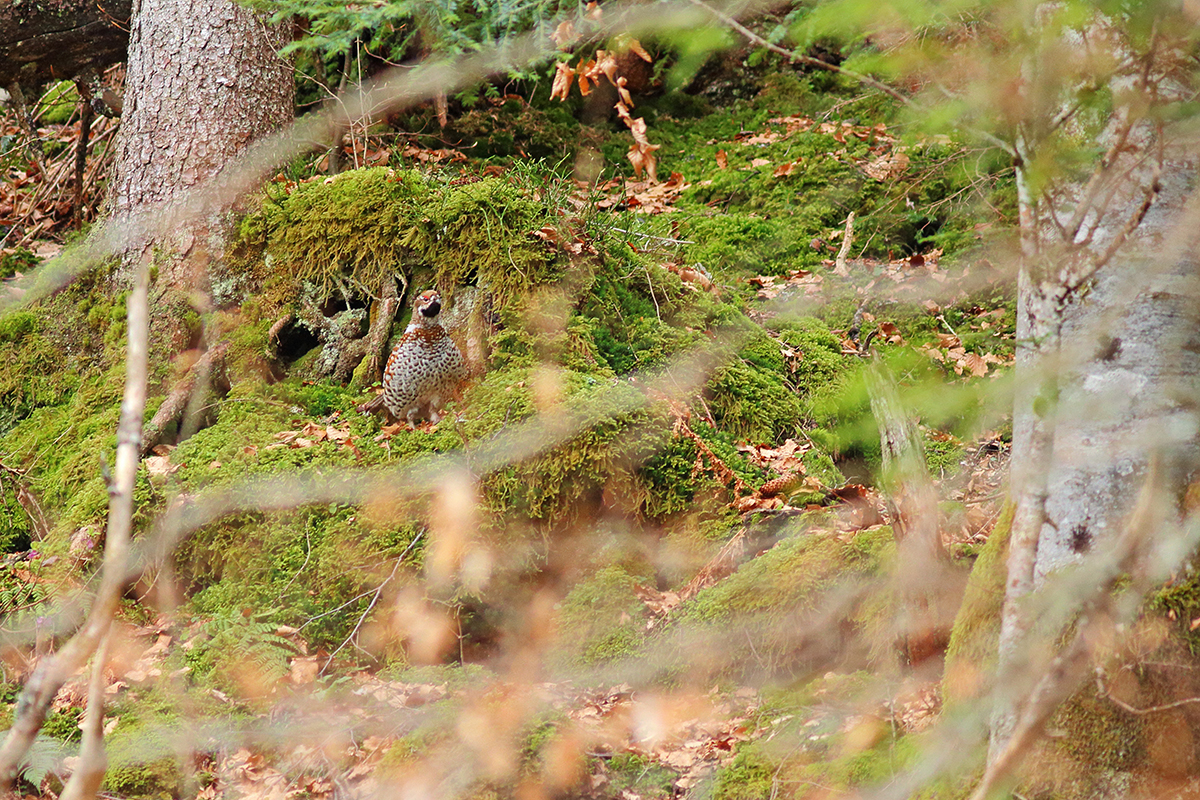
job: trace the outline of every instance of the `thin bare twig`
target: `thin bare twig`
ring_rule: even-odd
[[[61,795],[59,800],[89,800],[96,797],[104,778],[108,763],[103,740],[103,730],[105,690],[104,674],[111,638],[111,631],[104,636],[94,658],[92,675],[89,682],[88,699],[82,726],[83,736],[78,764]]]
[[[368,606],[360,616],[352,631],[346,638],[329,656],[325,664],[322,668],[322,672],[328,669],[337,653],[356,638],[359,630],[369,614],[379,600],[384,589],[394,577],[404,559],[422,538],[425,531],[420,531],[413,539],[406,548],[396,559],[391,572],[388,576],[374,591],[374,595]]]
[[[1144,708],[1137,708],[1123,701],[1111,694],[1104,680],[1102,671],[1097,668],[1095,677],[1098,693],[1126,712],[1136,715],[1146,715],[1164,712],[1188,705],[1200,703],[1200,697],[1190,697],[1167,703]]]
[[[849,273],[847,263],[847,258],[851,248],[853,240],[855,214],[851,210],[846,219],[841,246],[836,258],[835,263],[834,273],[845,278]]]

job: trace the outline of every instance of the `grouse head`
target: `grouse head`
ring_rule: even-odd
[[[441,309],[440,296],[436,290],[427,290],[419,295],[415,302],[414,310],[422,316],[425,320],[431,321],[435,321]]]

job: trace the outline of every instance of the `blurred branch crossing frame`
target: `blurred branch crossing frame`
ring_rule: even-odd
[[[965,126],[1014,155],[1018,190],[1019,357],[1014,432],[1013,528],[1010,540],[989,765],[975,795],[981,799],[1014,778],[1057,706],[1084,682],[1106,650],[1138,613],[1141,597],[1191,556],[1198,534],[1175,504],[1200,465],[1195,408],[1178,401],[1200,389],[1196,241],[1200,208],[1191,196],[1195,146],[1161,121],[1193,92],[1178,25],[1182,11],[1120,19],[1092,12],[1083,25],[1057,14],[1080,4],[981,4],[982,25],[928,22],[923,4],[829,3],[817,7],[813,30],[841,14],[835,29],[857,24],[872,35],[885,55],[928,57],[917,61],[913,106],[963,103]],[[640,409],[661,395],[687,398],[737,346],[737,337],[688,353],[659,372],[641,374],[636,392],[623,385],[568,413],[556,408],[433,463],[368,474],[351,470],[256,479],[178,500],[159,517],[136,549],[128,543],[146,377],[146,300],[143,273],[129,301],[129,362],[102,580],[83,627],[31,680],[0,756],[0,773],[10,786],[58,688],[102,646],[123,588],[148,570],[164,565],[186,535],[229,514],[319,503],[368,504],[380,498],[421,498],[439,492],[469,506],[475,480],[566,441],[608,415]],[[244,155],[169,207],[107,222],[44,269],[38,284],[43,295],[130,241],[158,240],[258,188],[283,162],[321,146],[354,119],[373,118],[469,87],[487,76],[551,57],[556,46],[542,37],[526,34],[470,55],[387,72],[339,105],[251,146]],[[533,697],[541,673],[535,647],[514,654],[508,671],[478,692],[511,693],[512,703],[464,709],[461,729],[475,759],[466,770],[498,779],[514,774],[510,756],[487,756],[512,745],[515,729],[551,704]],[[606,5],[596,37],[710,24],[713,16],[694,2]],[[881,794],[914,791],[937,770],[965,770],[962,740],[981,745],[987,711],[975,710],[966,734],[949,721],[925,763]],[[437,588],[452,587],[472,521],[450,515],[431,544]],[[773,634],[805,643],[866,591],[848,581],[823,610],[800,612]],[[741,658],[716,645],[725,632],[699,626],[662,645],[664,661],[681,652],[720,667]],[[897,458],[912,461],[902,403],[884,377],[875,377],[876,417],[891,419]],[[925,486],[898,490],[916,499],[912,520],[923,547],[936,537]],[[612,677],[634,682],[657,674],[656,665],[639,662],[612,667]],[[442,763],[440,790],[460,791],[466,779]],[[1101,151],[1080,171],[1060,168],[1095,143]],[[963,43],[975,62],[941,60]],[[763,618],[742,623],[752,650]],[[416,600],[403,612],[422,619],[436,616]],[[1062,648],[1046,647],[1073,624],[1077,634]],[[453,631],[438,617],[430,641]],[[1112,590],[1127,576],[1130,584],[1121,595]],[[732,19],[747,8],[719,10]],[[872,27],[865,9],[885,22]],[[1098,348],[1102,335],[1118,347]]]

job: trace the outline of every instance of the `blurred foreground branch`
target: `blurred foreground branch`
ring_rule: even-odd
[[[38,666],[19,697],[12,726],[0,750],[0,789],[7,790],[13,786],[20,764],[32,745],[59,688],[82,667],[107,637],[127,581],[136,474],[140,457],[140,446],[147,389],[149,323],[148,295],[149,258],[139,260],[135,287],[128,298],[125,386],[117,432],[116,464],[109,488],[109,509],[101,583],[88,617],[82,628],[56,653],[45,658]],[[103,659],[98,657],[97,670],[103,671]]]

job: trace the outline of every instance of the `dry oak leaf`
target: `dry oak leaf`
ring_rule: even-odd
[[[780,133],[772,132],[753,134],[742,140],[742,145],[764,145],[774,143],[780,139]]]
[[[543,241],[552,246],[556,246],[559,241],[558,232],[553,226],[547,225],[539,229],[529,233],[531,235]]]
[[[627,153],[627,157],[634,169],[636,175],[640,177],[644,171],[650,181],[657,181],[656,172],[657,167],[654,153],[661,145],[643,145],[635,143]]]
[[[615,107],[619,116],[630,130],[634,140],[634,144],[627,153],[627,157],[631,163],[638,177],[645,173],[651,182],[657,182],[656,169],[656,157],[653,153],[662,146],[651,144],[646,136],[647,124],[644,118],[635,119],[630,116],[628,106],[622,102],[618,102]]]
[[[756,158],[751,161],[751,166],[755,168],[770,165],[770,160],[763,158]]]
[[[591,91],[591,84],[595,82],[591,76],[594,74],[596,63],[594,59],[585,63],[581,63],[576,71],[580,91],[582,96],[587,97]]]
[[[595,56],[596,60],[595,69],[598,73],[604,74],[615,87],[618,81],[618,72],[619,66],[617,61],[616,54],[609,51],[597,50]]]
[[[782,164],[776,167],[773,172],[773,177],[784,177],[792,174],[797,163],[793,161]]]
[[[715,158],[718,168],[722,169],[726,169],[728,165],[728,159],[725,150],[722,149],[717,151]]]
[[[551,99],[558,98],[564,101],[568,99],[571,85],[575,78],[576,74],[574,69],[566,62],[558,62],[556,66],[556,73],[552,85]]]

